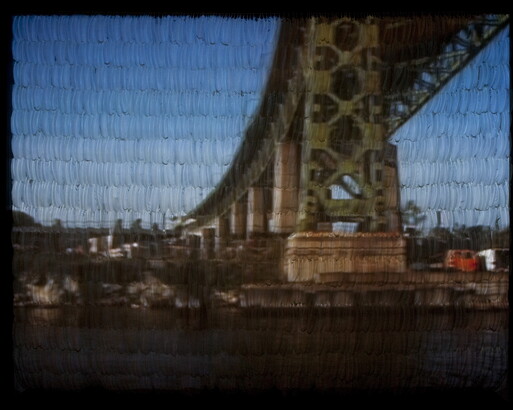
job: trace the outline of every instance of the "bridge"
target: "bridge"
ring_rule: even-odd
[[[202,203],[183,218],[176,228],[181,235],[200,237],[201,247],[211,249],[208,255],[219,253],[232,241],[243,241],[266,237],[281,238],[284,244],[281,260],[282,273],[288,281],[322,281],[322,276],[348,272],[404,272],[406,268],[406,244],[402,234],[396,149],[388,140],[397,129],[407,121],[509,23],[509,15],[479,15],[475,16],[437,16],[342,18],[338,19],[314,18],[283,21],[273,63],[259,111],[250,125],[230,168],[216,188]]]

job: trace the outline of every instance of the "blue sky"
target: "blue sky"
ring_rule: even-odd
[[[391,141],[398,146],[401,192],[401,202],[403,206],[411,199],[422,208],[426,217],[423,228],[429,229],[437,224],[437,211],[440,212],[442,226],[450,228],[456,225],[481,225],[504,228],[509,226],[510,117],[509,28],[507,28],[477,56],[413,117],[392,136]]]
[[[147,227],[190,211],[212,190],[228,167],[244,135],[244,130],[258,106],[272,58],[279,27],[279,19],[235,19],[215,17],[190,18],[184,17],[28,16],[14,19],[13,32],[14,81],[12,99],[12,195],[13,209],[25,212],[44,225],[60,218],[65,226],[112,226],[115,220],[122,219],[127,227],[139,217]],[[441,212],[443,225],[494,225],[498,217],[501,228],[509,225],[509,32],[504,32],[460,74],[391,138],[398,145],[402,204],[412,198],[426,213],[425,229],[436,224],[436,210]]]
[[[146,227],[186,213],[198,204],[215,186],[229,166],[251,117],[257,108],[273,55],[279,24],[277,19],[248,20],[223,18],[75,16],[42,17],[30,16],[15,19],[13,27],[14,85],[13,89],[12,140],[13,159],[12,164],[14,209],[28,213],[41,223],[50,224],[58,217],[67,226],[110,226],[120,217],[127,226],[138,217]]]

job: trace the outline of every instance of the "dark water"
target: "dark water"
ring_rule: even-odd
[[[409,391],[428,388],[444,389],[477,388],[496,392],[504,388],[508,361],[508,311],[475,311],[459,309],[435,310],[401,309],[397,310],[357,309],[334,311],[239,311],[222,308],[213,312],[189,311],[181,312],[170,309],[133,309],[120,307],[15,308],[13,326],[15,386],[18,391],[77,390],[93,388],[111,391],[170,391],[215,389],[219,390],[260,391],[271,389],[281,391],[298,390],[321,391],[336,390]]]

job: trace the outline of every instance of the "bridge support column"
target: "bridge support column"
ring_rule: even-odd
[[[246,230],[247,208],[247,200],[246,195],[233,204],[230,211],[230,228],[232,237],[236,239],[244,239],[246,236]]]
[[[285,142],[279,144],[276,150],[274,165],[274,180],[272,206],[272,217],[270,231],[276,233],[290,233],[295,231],[298,208],[299,171],[300,145],[294,142]]]
[[[386,148],[386,124],[384,120],[384,108],[380,29],[377,19],[369,18],[361,21],[345,18],[330,21],[320,20],[312,24],[309,35],[313,43],[307,55],[308,63],[304,67],[305,80],[309,91],[305,98],[304,133],[301,176],[301,193],[298,223],[300,231],[317,231],[320,223],[338,222],[358,224],[358,230],[366,232],[392,232],[390,220],[394,218],[393,213],[399,214],[399,209],[386,208],[386,197],[391,194],[387,190],[395,188],[391,182],[388,188],[384,186]]]
[[[230,235],[230,230],[229,219],[227,215],[222,215],[217,217],[215,221],[215,251],[217,255],[218,255],[224,251],[228,243],[229,233]]]
[[[201,232],[201,259],[212,259],[214,255],[215,239],[215,228],[204,228]]]
[[[201,243],[201,239],[199,235],[193,234],[188,234],[186,237],[186,245],[188,250],[188,254],[189,258],[193,259],[197,259],[199,256]]]
[[[264,187],[252,187],[248,189],[247,218],[247,238],[260,234],[264,234],[267,230],[264,197]]]
[[[398,210],[400,206],[399,201],[400,196],[398,182],[397,157],[396,149],[394,146],[394,151],[392,154],[393,161],[389,161],[389,156],[385,155],[385,165],[383,169],[384,177],[383,183],[386,195],[385,198],[385,217],[387,221],[387,227],[389,232],[399,232],[402,230],[400,214]],[[391,145],[387,146],[391,148]]]

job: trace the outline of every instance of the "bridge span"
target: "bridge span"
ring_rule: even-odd
[[[509,16],[501,15],[441,16],[289,19],[283,21],[272,67],[260,106],[229,169],[214,191],[195,209],[185,216],[176,228],[181,235],[198,237],[202,247],[211,249],[208,255],[218,255],[232,240],[240,243],[257,238],[276,238],[284,244],[281,252],[281,272],[288,281],[313,281],[322,273],[375,272],[404,272],[406,268],[406,243],[402,233],[396,147],[388,141],[393,133],[412,116],[509,23]]]

